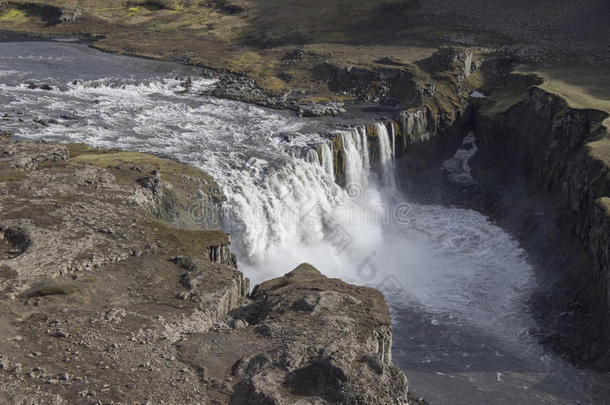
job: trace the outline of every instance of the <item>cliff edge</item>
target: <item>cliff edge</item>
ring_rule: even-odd
[[[326,278],[310,265],[302,265],[284,277],[262,284],[248,298],[249,282],[236,268],[235,258],[230,252],[228,235],[216,229],[223,194],[211,177],[195,168],[144,154],[58,144],[0,139],[0,306],[0,403],[221,403],[244,404],[332,403],[407,404],[407,379],[391,361],[391,318],[382,294],[370,288],[351,286],[339,280]]]

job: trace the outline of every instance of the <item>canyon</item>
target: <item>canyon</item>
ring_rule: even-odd
[[[2,301],[6,308],[1,362],[6,401],[68,402],[117,401],[248,403],[604,403],[610,395],[607,373],[610,363],[608,276],[610,198],[608,112],[602,93],[584,92],[551,68],[523,66],[523,62],[554,59],[562,50],[558,44],[519,46],[440,46],[413,26],[417,46],[340,44],[315,42],[295,47],[283,31],[269,32],[267,49],[212,27],[200,44],[187,41],[170,53],[162,39],[135,43],[124,36],[152,28],[152,37],[199,9],[141,2],[109,9],[45,6],[19,2],[1,2],[7,27],[55,37],[56,42],[5,32],[0,70],[1,156]],[[212,13],[199,16],[234,28],[259,17],[246,1],[209,5]],[[101,53],[88,47],[167,61],[162,62]],[[104,34],[77,38],[88,25]],[[409,19],[411,10],[387,6],[389,10]],[[228,35],[240,45],[210,43]],[[126,14],[115,34],[107,29]],[[174,35],[193,28],[176,25]],[[368,6],[358,5],[351,12],[364,13]],[[202,44],[209,44],[208,52],[194,52]],[[588,54],[598,62],[604,54]],[[230,58],[248,54],[248,61]]]

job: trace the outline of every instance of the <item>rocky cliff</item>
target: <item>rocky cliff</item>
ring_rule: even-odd
[[[220,189],[208,175],[194,168],[144,154],[99,150],[81,146],[0,139],[0,304],[0,403],[221,403],[246,404],[331,403],[406,404],[407,379],[391,362],[391,318],[382,294],[370,288],[351,286],[339,280],[328,279],[306,264],[283,277],[263,284],[248,299],[249,281],[236,269],[227,234],[213,229],[219,215]]]
[[[420,63],[419,74],[403,77],[402,83],[386,70],[376,75],[357,70],[335,72],[334,80],[344,83],[343,91],[366,93],[371,80],[383,82],[383,95],[400,94],[399,87],[409,83],[409,96],[395,101],[402,101],[405,108],[392,119],[383,120],[388,132],[396,135],[396,158],[399,183],[412,200],[455,205],[477,209],[488,214],[516,237],[527,250],[529,258],[536,266],[545,298],[536,293],[531,302],[532,311],[539,314],[541,340],[579,363],[594,363],[604,370],[610,366],[606,333],[610,319],[609,271],[610,237],[608,233],[610,184],[610,142],[606,125],[608,114],[599,110],[573,108],[564,98],[538,87],[543,81],[536,76],[511,73],[511,60],[506,54],[446,47]],[[469,130],[475,130],[478,151],[470,163],[476,180],[469,184],[453,184],[443,169],[443,162],[453,156]],[[376,169],[379,163],[378,126],[366,123],[361,129],[367,136],[371,168]],[[345,169],[342,137],[333,138],[334,168],[337,182],[343,185]],[[484,97],[469,97],[477,89],[485,93]],[[557,252],[549,257],[548,251]]]
[[[390,136],[395,136],[395,153],[397,177],[404,190],[419,189],[416,194],[429,185],[431,181],[441,182],[439,166],[459,145],[470,124],[471,99],[470,94],[485,83],[485,72],[480,69],[485,61],[497,59],[493,51],[482,49],[470,49],[459,47],[446,47],[438,50],[416,64],[405,67],[394,67],[350,69],[327,68],[330,72],[328,80],[332,87],[364,100],[372,100],[396,104],[400,107],[394,116],[367,120],[359,127],[366,135],[371,170],[379,173],[379,129],[376,124],[382,122]],[[335,178],[341,186],[345,183],[345,163],[342,136],[332,138]],[[322,160],[320,149],[317,153]]]
[[[521,176],[531,184],[527,193],[531,203],[534,195],[539,195],[547,208],[529,207],[546,213],[545,218],[530,220],[529,229],[540,228],[546,219],[554,222],[557,243],[553,245],[554,255],[561,256],[561,243],[583,247],[579,263],[554,268],[558,276],[572,281],[563,302],[574,300],[583,302],[588,309],[568,310],[580,317],[594,317],[589,324],[581,327],[581,341],[576,344],[566,336],[562,336],[563,344],[556,342],[556,346],[575,346],[570,349],[572,358],[577,347],[577,361],[594,361],[598,367],[605,369],[610,365],[607,349],[609,343],[605,337],[610,318],[609,277],[610,235],[607,231],[610,223],[608,212],[608,197],[610,193],[610,137],[603,123],[609,114],[597,110],[572,108],[562,98],[534,86],[525,92],[522,100],[504,111],[489,115],[490,106],[487,102],[480,105],[475,120],[481,146],[488,156],[480,159],[481,170],[495,170],[513,173],[512,178]],[[503,163],[489,161],[502,155]],[[521,235],[526,239],[530,232],[522,230]],[[583,320],[575,320],[579,325]]]

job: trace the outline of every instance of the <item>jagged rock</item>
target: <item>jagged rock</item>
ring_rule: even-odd
[[[75,7],[63,7],[61,10],[61,15],[58,20],[62,23],[72,23],[76,22],[83,16],[84,12],[83,8]]]
[[[336,116],[346,112],[340,103],[320,104],[310,103],[312,104],[303,104],[301,103],[297,111],[297,116],[311,117],[332,116]]]
[[[300,400],[323,403],[397,404],[406,403],[407,381],[405,375],[391,363],[391,321],[388,309],[380,292],[369,288],[351,286],[338,279],[328,279],[311,265],[303,264],[286,275],[263,283],[255,287],[252,294],[254,311],[250,314],[247,307],[242,313],[254,327],[258,334],[275,342],[271,349],[252,354],[240,359],[233,368],[233,373],[240,381],[231,399],[236,403],[259,403],[282,404],[296,403]]]
[[[566,288],[559,302],[538,301],[536,308],[552,305],[551,318],[562,318],[561,327],[549,326],[546,318],[539,337],[543,343],[563,352],[573,361],[583,364],[592,364],[606,372],[610,366],[610,342],[606,339],[610,328],[610,211],[607,204],[610,193],[610,169],[608,130],[602,123],[608,118],[608,114],[599,110],[571,108],[561,97],[537,87],[532,87],[523,91],[523,99],[503,111],[501,120],[481,114],[476,115],[482,143],[487,147],[488,160],[500,156],[495,162],[485,162],[485,166],[500,166],[496,170],[505,172],[508,179],[521,175],[534,184],[553,208],[541,219],[532,219],[527,228],[534,229],[544,226],[545,232],[570,240],[569,244],[562,239],[561,245],[581,245],[588,260],[578,265],[577,269],[552,269],[556,278],[567,278],[571,288]],[[482,111],[488,111],[489,100],[479,106]],[[526,238],[534,238],[528,229]],[[553,225],[553,231],[546,230]],[[524,80],[520,75],[516,80]],[[550,218],[549,224],[543,221]]]
[[[21,170],[33,170],[40,164],[46,162],[64,162],[68,160],[68,150],[62,145],[23,141],[19,142],[13,141],[6,139],[0,139],[0,164],[4,162],[8,163],[9,167]]]
[[[463,80],[469,77],[478,67],[478,63],[474,63],[472,50],[467,48],[453,47],[444,47],[435,52],[429,60],[429,65],[432,71],[437,72],[446,72],[448,71],[457,72],[459,80]]]

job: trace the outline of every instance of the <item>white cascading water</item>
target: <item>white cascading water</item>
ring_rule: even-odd
[[[383,187],[390,189],[396,189],[393,153],[393,143],[390,139],[386,126],[381,123],[376,123],[375,126],[376,126],[379,143],[379,153],[380,167]]]
[[[354,186],[365,187],[368,182],[368,171],[365,170],[364,159],[362,152],[362,140],[357,129],[346,131],[340,134],[342,140],[344,155],[344,166],[346,187]]]
[[[365,127],[358,127],[357,130],[358,136],[360,140],[359,143],[359,150],[363,156],[363,167],[367,174],[369,173],[370,167],[369,149],[367,136],[366,135],[366,131]]]
[[[516,242],[482,215],[473,211],[431,206],[397,203],[394,164],[396,134],[390,134],[384,124],[377,123],[379,173],[372,173],[366,130],[362,127],[340,132],[344,146],[344,171],[349,184],[358,185],[357,191],[341,189],[334,181],[334,153],[324,127],[318,131],[307,129],[320,122],[246,104],[198,95],[214,81],[194,78],[187,89],[176,77],[150,77],[129,80],[115,78],[51,82],[53,90],[28,89],[26,71],[19,65],[5,69],[0,87],[0,112],[6,115],[3,128],[26,138],[85,143],[104,148],[115,147],[164,155],[200,167],[212,175],[222,187],[227,198],[224,204],[225,230],[231,234],[233,250],[237,252],[241,269],[256,283],[285,273],[301,262],[309,261],[326,274],[384,289],[396,305],[420,305],[428,311],[447,312],[515,341],[515,332],[527,329],[530,321],[523,311],[523,301],[532,279],[532,272]],[[53,119],[53,124],[42,126],[32,121],[38,118]],[[61,61],[54,60],[54,67],[61,73]],[[65,61],[71,64],[83,51]],[[36,79],[54,76],[46,72]],[[11,50],[17,53],[25,49],[21,46]],[[389,291],[387,285],[400,288]]]
[[[392,148],[392,155],[395,156],[396,156],[396,133],[394,125],[393,124],[389,127],[391,127]]]
[[[307,152],[306,158],[307,162],[312,163],[321,164],[319,157],[317,153],[314,149],[309,149]]]
[[[102,54],[84,46],[47,43],[0,43],[0,108],[2,128],[24,138],[68,142],[84,142],[93,146],[141,151],[166,156],[202,168],[212,175],[223,189],[227,199],[223,206],[226,232],[230,232],[240,269],[256,283],[285,273],[304,261],[310,262],[327,275],[382,289],[395,312],[409,307],[437,317],[431,327],[445,326],[479,331],[482,340],[458,342],[457,365],[467,371],[470,357],[479,354],[481,341],[501,341],[498,356],[532,360],[537,371],[548,370],[547,359],[526,331],[534,325],[524,303],[533,284],[533,272],[517,242],[483,215],[474,211],[440,206],[410,204],[397,192],[395,178],[396,133],[377,123],[378,150],[370,151],[365,127],[336,132],[344,144],[343,161],[347,190],[336,185],[333,147],[319,121],[198,94],[212,84],[213,80],[193,79],[187,87],[184,80],[175,79],[177,66]],[[444,165],[447,171],[470,176],[468,160],[477,150],[474,135],[467,136],[463,143],[471,148],[462,150]],[[512,388],[519,393],[536,385],[518,377]],[[403,117],[407,126],[423,123],[420,112]],[[51,83],[52,91],[29,88],[28,81]],[[456,367],[443,354],[436,360],[439,367]],[[379,156],[379,172],[370,171],[372,156]],[[394,341],[407,341],[410,337],[394,335]],[[567,381],[575,380],[566,370]],[[446,337],[454,345],[453,335]],[[542,397],[532,393],[537,402]],[[426,350],[411,346],[409,350]]]
[[[334,162],[333,153],[330,146],[325,142],[321,144],[320,149],[321,147],[321,160],[325,173],[334,180]]]
[[[326,272],[362,284],[380,284],[389,274],[400,280],[410,292],[406,295],[434,308],[469,313],[478,291],[491,291],[489,286],[473,289],[472,282],[494,285],[498,296],[506,296],[504,306],[514,305],[524,292],[531,273],[517,244],[480,214],[471,211],[409,205],[399,223],[395,219],[395,202],[386,196],[395,190],[392,141],[385,125],[377,123],[381,188],[368,168],[370,153],[364,127],[336,133],[343,138],[345,174],[348,182],[361,188],[355,191],[341,189],[334,181],[333,153],[329,141],[317,133],[301,133],[307,122],[248,104],[197,96],[194,90],[184,91],[182,81],[168,78],[136,83],[111,79],[66,83],[51,91],[31,90],[24,84],[0,86],[4,99],[3,113],[19,110],[57,118],[57,123],[46,127],[18,122],[4,127],[26,138],[88,143],[100,147],[116,147],[166,155],[203,168],[217,180],[225,192],[225,230],[232,235],[233,249],[238,252],[241,266],[255,282],[282,274],[303,261],[310,261]],[[372,263],[386,261],[376,278],[360,277],[354,269],[372,253]],[[338,230],[349,234],[350,244],[338,253],[331,242]],[[464,299],[445,301],[426,297],[454,297],[448,290],[455,290],[459,284],[470,286],[458,294]],[[208,80],[192,80],[193,89],[201,89],[210,84]],[[295,147],[312,150],[299,157],[288,152]],[[515,285],[514,294],[507,294],[504,285]],[[77,118],[60,118],[65,111],[71,111]],[[313,152],[319,146],[322,159],[314,159]],[[450,272],[457,267],[468,269],[466,273]],[[481,248],[491,240],[497,247]],[[524,269],[520,271],[505,271],[507,267]],[[400,257],[409,251],[410,257]],[[446,263],[462,261],[460,265]]]
[[[472,177],[469,162],[472,157],[477,153],[478,149],[474,132],[470,131],[464,138],[462,143],[463,147],[468,145],[469,149],[458,149],[453,158],[448,159],[443,162],[443,169],[447,174],[449,180],[457,184],[469,185],[476,184],[476,180]]]

